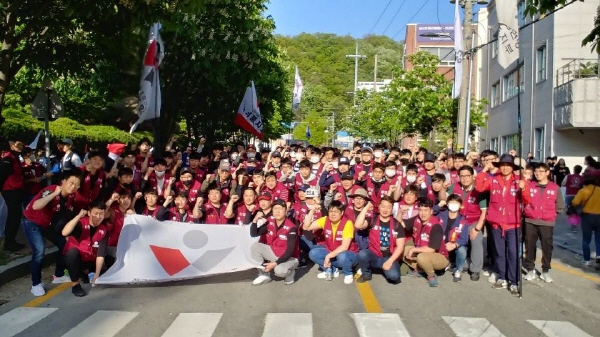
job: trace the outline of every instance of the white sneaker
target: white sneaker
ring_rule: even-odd
[[[362,271],[361,268],[358,268],[356,271],[356,275],[361,276],[362,275]]]
[[[52,283],[55,284],[59,284],[64,283],[71,282],[70,276],[64,275],[60,277],[54,276],[53,275],[53,279]]]
[[[324,270],[323,272],[321,272],[317,274],[317,278],[321,279],[325,279],[327,278],[327,274]]]
[[[40,284],[33,286],[32,285],[31,292],[35,297],[44,296],[46,292],[45,291],[43,286],[40,282]]]
[[[497,274],[495,273],[491,273],[489,277],[488,278],[488,282],[491,283],[496,283],[497,279]]]
[[[333,273],[333,277],[336,278],[338,278],[340,276],[340,272],[339,269],[336,269]]]
[[[271,277],[267,274],[261,273],[259,273],[259,275],[254,281],[253,279],[252,285],[259,285],[270,282],[272,281]]]
[[[527,273],[524,277],[524,279],[528,281],[532,281],[536,279],[537,277],[536,271],[535,270],[531,270],[527,272]]]
[[[290,285],[294,283],[295,283],[295,269],[291,269],[286,277],[283,284]]]
[[[543,272],[540,277],[544,282],[549,283],[553,283],[553,279],[550,276],[548,272]]]
[[[482,275],[488,277],[491,275],[489,271],[484,269],[483,271],[482,269]]]
[[[591,267],[591,261],[582,260],[581,263],[584,267]]]
[[[348,285],[353,283],[354,280],[353,275],[345,275],[344,278],[344,284]]]

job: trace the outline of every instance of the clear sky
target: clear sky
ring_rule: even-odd
[[[380,35],[382,34],[393,38],[398,41],[404,40],[406,23],[452,23],[454,16],[454,5],[447,0],[290,0],[271,0],[266,13],[272,16],[275,21],[277,34],[288,35],[297,35],[303,32],[310,33],[322,32],[343,35],[349,35],[360,38],[370,33]],[[381,19],[377,22],[382,13]]]

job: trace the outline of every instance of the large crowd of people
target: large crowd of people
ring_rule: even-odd
[[[86,296],[80,282],[94,282],[114,262],[120,233],[128,214],[138,214],[164,221],[173,221],[197,224],[249,226],[249,235],[260,238],[251,248],[251,256],[260,264],[259,275],[251,284],[260,285],[281,277],[286,285],[296,283],[296,270],[314,262],[319,268],[318,278],[330,281],[342,275],[345,284],[370,281],[374,274],[381,274],[389,283],[398,284],[403,277],[421,277],[432,287],[439,286],[438,275],[451,272],[453,282],[461,282],[465,274],[473,282],[485,275],[494,289],[506,289],[518,296],[521,239],[524,243],[522,266],[525,270],[524,279],[553,282],[550,274],[553,244],[553,231],[558,214],[566,212],[575,232],[581,225],[584,265],[591,266],[590,242],[595,234],[596,256],[600,257],[600,188],[600,166],[591,156],[585,159],[586,169],[576,165],[572,174],[562,161],[550,158],[540,163],[517,157],[515,152],[500,155],[493,151],[453,153],[451,140],[445,150],[435,154],[417,146],[405,150],[380,143],[371,147],[357,144],[351,149],[294,145],[258,150],[254,144],[208,144],[203,138],[198,147],[175,148],[171,142],[164,151],[153,149],[150,140],[144,139],[132,147],[111,143],[105,149],[91,148],[85,153],[77,154],[72,140],[63,138],[57,145],[60,154],[50,159],[19,141],[11,141],[3,152],[0,173],[1,194],[8,209],[4,245],[5,250],[18,251],[25,246],[15,240],[20,226],[32,250],[31,273],[33,296],[43,296],[45,291],[41,278],[45,239],[51,241],[58,249],[53,283],[72,282],[73,295]],[[536,245],[540,240],[542,253],[541,274],[535,270]]]

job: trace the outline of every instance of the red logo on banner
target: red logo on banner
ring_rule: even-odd
[[[171,276],[176,274],[190,265],[189,261],[185,258],[179,249],[167,248],[150,245],[151,249],[158,261],[166,272]]]

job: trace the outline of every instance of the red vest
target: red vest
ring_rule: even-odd
[[[45,229],[48,228],[54,216],[60,211],[60,195],[56,197],[51,201],[41,210],[33,210],[33,203],[38,200],[53,193],[56,189],[57,185],[50,185],[39,192],[31,201],[27,206],[23,214],[26,219]],[[74,195],[67,196],[66,207],[68,210],[73,211]]]
[[[452,169],[452,170],[449,171],[450,177],[450,181],[452,185],[457,184],[459,184],[460,180],[459,174],[457,170]]]
[[[364,180],[367,180],[372,170],[373,165],[372,161],[369,165],[370,166],[365,166],[364,164],[360,163],[355,165],[354,168],[354,180],[357,181],[358,181],[358,179],[360,172],[365,171],[366,173],[363,177]]]
[[[148,207],[144,207],[143,212],[142,210],[142,215],[149,216],[155,219],[158,212],[160,209],[159,205],[156,205],[156,208],[152,211],[149,210]]]
[[[84,262],[95,262],[97,255],[98,244],[107,234],[107,228],[102,224],[96,227],[96,230],[92,238],[91,235],[91,226],[89,222],[89,218],[86,216],[79,221],[82,229],[80,237],[76,238],[72,235],[69,236],[63,250],[63,254],[66,254],[68,250],[75,248],[80,251],[80,259]]]
[[[278,227],[275,218],[270,217],[266,225],[267,227],[267,232],[265,235],[265,240],[266,244],[270,246],[274,253],[277,257],[281,257],[285,252],[287,248],[287,237],[291,230],[296,228],[294,224],[290,220],[286,218],[281,226]],[[292,257],[299,258],[299,241],[297,238],[295,248]]]
[[[139,155],[136,155],[136,166],[141,167],[145,160],[145,156],[144,158],[141,154],[137,154]],[[154,165],[154,158],[152,155],[148,154],[150,156],[148,159],[148,167],[153,167]]]
[[[109,236],[107,245],[112,247],[116,247],[118,243],[119,237],[123,227],[126,214],[121,211],[117,203],[112,209],[114,213],[114,216],[111,220],[112,223],[107,226]]]
[[[303,180],[299,172],[295,177],[294,187],[295,191],[295,201],[297,202],[301,201],[299,200],[298,191],[299,189],[302,185],[307,184],[311,187],[317,187],[318,185],[318,180],[319,180],[315,175],[313,179],[307,182],[303,182]]]
[[[2,152],[2,158],[10,157],[12,162],[12,171],[5,181],[3,185],[2,189],[7,191],[12,190],[18,190],[23,189],[25,185],[24,182],[22,169],[20,160],[10,151]]]
[[[513,175],[509,181],[504,180],[503,176],[495,175],[487,179],[491,179],[490,190],[489,189],[490,199],[489,206],[487,211],[486,218],[491,224],[497,228],[498,224],[502,226],[504,230],[514,229],[520,227],[520,204],[521,196],[517,181]]]
[[[238,204],[235,208],[236,214],[235,223],[238,224],[248,224],[252,223],[252,213],[243,202],[242,204]],[[256,207],[253,209],[255,210],[258,208]]]
[[[567,179],[565,184],[566,190],[566,195],[572,196],[576,195],[579,190],[583,187],[583,178],[581,175],[575,174],[569,174],[566,179]]]
[[[361,188],[361,187],[357,185],[353,185],[348,193],[347,193],[341,185],[340,184],[337,188],[336,193],[342,195],[342,198],[339,200],[346,206],[348,206],[345,208],[351,207],[353,204],[353,198],[352,198],[348,196],[354,194],[357,190]]]
[[[204,203],[204,224],[227,224],[228,220],[224,215],[227,205],[227,204],[222,203],[219,209],[215,208],[210,202]]]
[[[187,193],[188,205],[190,205],[190,207],[193,207],[200,192],[201,187],[201,183],[197,181],[193,181],[193,183],[188,190],[181,181],[177,181],[179,182],[176,182],[175,187],[178,192],[183,192]]]
[[[180,214],[177,208],[178,207],[171,207],[169,210],[169,220],[177,222],[193,223],[196,221],[194,220],[192,211],[186,209],[186,213],[182,214]],[[185,220],[184,216],[186,216]]]
[[[355,211],[352,205],[351,205],[347,207],[346,208],[344,212],[344,217],[354,222],[356,221],[356,216]],[[369,218],[373,216],[373,211],[368,210],[366,214],[366,218]]]
[[[27,165],[24,163],[22,164],[23,176],[24,181],[36,178],[42,177],[44,172],[45,172],[44,167],[40,164],[36,162],[32,162],[32,165]],[[41,189],[42,191],[43,186],[41,182],[28,182],[24,185],[26,185],[26,190],[29,195],[36,195]]]
[[[268,189],[265,185],[265,190],[269,191],[272,195],[273,196],[273,200],[275,200],[279,199],[284,201],[287,202],[289,201],[289,191],[282,183],[278,182],[274,189]]]
[[[559,186],[553,182],[549,182],[544,189],[540,188],[537,183],[531,182],[526,190],[530,195],[529,203],[525,204],[524,210],[525,218],[550,222],[554,222],[557,216],[556,209],[556,199],[558,194]]]
[[[474,187],[468,192],[463,190],[460,184],[455,184],[453,187],[453,193],[461,196],[462,202],[460,213],[466,220],[470,224],[478,222],[482,212],[479,205],[480,197],[481,192],[478,192]]]
[[[376,190],[375,186],[375,182],[371,179],[367,179],[366,184],[366,189],[371,200],[374,206],[378,206],[382,197],[386,196],[391,187],[391,186],[395,185],[395,180],[391,183],[384,178],[384,182],[380,186],[379,191]]]
[[[382,257],[383,255],[381,251],[381,227],[380,225],[381,221],[379,215],[376,215],[373,223],[369,230],[369,249],[379,257]],[[399,225],[397,220],[390,216],[390,229],[389,248],[392,255],[397,247],[395,246],[398,233]]]
[[[105,176],[104,170],[100,169],[97,172],[98,176],[93,187],[91,181],[91,173],[86,170],[85,166],[81,166],[80,168],[84,173],[85,177],[82,182],[80,187],[75,193],[75,207],[78,209],[88,209],[90,204],[99,196],[102,187],[104,182]]]
[[[343,239],[343,231],[346,226],[353,226],[352,221],[344,217],[342,217],[335,233],[333,233],[332,224],[329,218],[330,217],[326,217],[325,224],[323,230],[324,235],[325,239],[325,245],[328,251],[331,252],[338,248],[341,244]],[[348,249],[348,250],[354,252],[358,252],[358,248],[353,239]]]
[[[164,174],[163,179],[163,184],[162,189],[159,189],[157,176],[156,176],[155,172],[153,172],[149,175],[148,180],[148,182],[153,189],[157,190],[157,191],[159,198],[163,197],[165,191],[169,184],[170,175],[167,173]]]
[[[429,247],[429,241],[432,228],[437,225],[441,226],[443,230],[443,226],[438,218],[434,216],[431,217],[427,223],[423,224],[420,218],[417,216],[414,221],[414,225],[412,237],[413,237],[415,247]],[[441,254],[448,258],[448,252],[442,239],[439,249],[435,251]]]
[[[225,204],[229,202],[230,194],[230,189],[232,181],[231,179],[227,179],[225,182],[221,182],[220,179],[217,179],[218,186],[220,187],[221,191],[221,202]]]
[[[133,168],[131,168],[133,172],[133,180],[132,182],[138,189],[141,185],[142,177],[142,173],[140,168],[134,162]]]

